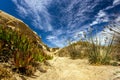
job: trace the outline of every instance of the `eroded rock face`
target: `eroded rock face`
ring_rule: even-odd
[[[37,34],[37,33],[30,29],[29,26],[22,21],[18,19],[13,16],[11,16],[11,15],[4,12],[0,10],[0,25],[6,27],[7,28],[8,27],[14,30],[18,31],[23,34],[27,35],[30,39],[32,39],[34,43],[38,44],[40,47],[41,48],[45,50],[47,50],[48,47],[41,41],[41,39]]]

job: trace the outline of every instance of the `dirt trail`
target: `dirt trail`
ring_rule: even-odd
[[[48,62],[51,64],[51,65],[52,66],[47,68],[47,72],[45,73],[36,72],[37,77],[30,78],[27,80],[120,80],[120,67],[108,66],[93,66],[88,64],[87,60],[81,60],[79,59],[73,60],[67,57],[56,57],[52,60]]]

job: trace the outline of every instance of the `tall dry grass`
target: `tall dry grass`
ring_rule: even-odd
[[[107,27],[112,33],[109,33],[110,35],[114,35],[115,39],[114,40],[114,50],[112,56],[114,56],[114,59],[118,61],[120,61],[120,22],[116,23],[113,23],[108,26]],[[115,34],[111,34],[113,33],[114,33]]]

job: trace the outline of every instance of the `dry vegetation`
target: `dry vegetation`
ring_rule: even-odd
[[[40,40],[36,34],[32,34],[34,33],[28,28],[26,28],[26,27],[22,22],[20,23],[17,21],[8,21],[7,19],[0,16],[0,21],[1,19],[0,26],[0,63],[8,63],[10,65],[11,69],[9,72],[8,69],[0,66],[0,80],[2,79],[4,80],[4,78],[8,78],[11,79],[9,77],[11,76],[10,72],[12,71],[18,73],[22,75],[30,76],[33,75],[39,65],[38,63],[41,63],[49,59],[52,59],[52,56],[47,55],[43,50],[42,45],[38,44],[40,43],[39,39]],[[21,27],[25,27],[22,29],[18,28],[20,27],[19,23],[20,25],[21,23]],[[27,31],[23,31],[23,29],[25,30]],[[43,44],[42,41],[41,44]],[[9,79],[5,79],[7,80]]]
[[[13,75],[11,74],[13,74],[9,69],[4,67],[0,65],[0,80],[9,80],[7,79],[12,80],[13,80]]]
[[[109,64],[114,65],[118,65],[117,62],[118,61],[120,61],[120,38],[119,34],[120,35],[119,31],[120,31],[119,25],[115,25],[113,24],[112,28],[111,26],[106,27],[115,33],[113,34],[109,34],[113,37],[110,39],[106,37],[105,44],[107,45],[103,46],[102,43],[102,41],[101,43],[97,37],[96,36],[95,41],[91,35],[91,37],[88,41],[86,38],[86,41],[83,41],[81,40],[75,43],[71,44],[68,46],[60,50],[57,55],[62,57],[67,56],[72,57],[70,58],[75,59],[80,58],[80,59],[84,58],[88,58],[89,62],[89,63],[97,65],[107,65]],[[114,31],[113,25],[116,28],[117,26],[117,32],[115,29]],[[110,62],[113,61],[113,63]],[[107,41],[108,39],[108,43]]]
[[[114,51],[114,55],[112,55],[116,57],[114,58],[119,61],[120,61],[120,24],[119,23],[113,24],[112,24],[108,26],[108,29],[114,33],[115,34],[111,34],[115,36],[114,45],[115,50]]]

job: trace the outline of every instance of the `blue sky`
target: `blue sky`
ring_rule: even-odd
[[[27,24],[28,24],[30,28],[37,32],[38,35],[41,36],[43,42],[49,46],[50,47],[62,47],[66,45],[67,41],[67,40],[72,39],[70,40],[76,41],[83,37],[83,32],[87,33],[89,35],[88,31],[92,28],[94,35],[97,28],[97,32],[96,35],[101,36],[101,33],[104,28],[104,26],[111,22],[116,22],[120,20],[120,0],[1,0],[0,3],[0,10],[2,10],[22,20]],[[78,36],[79,34],[79,38]]]

